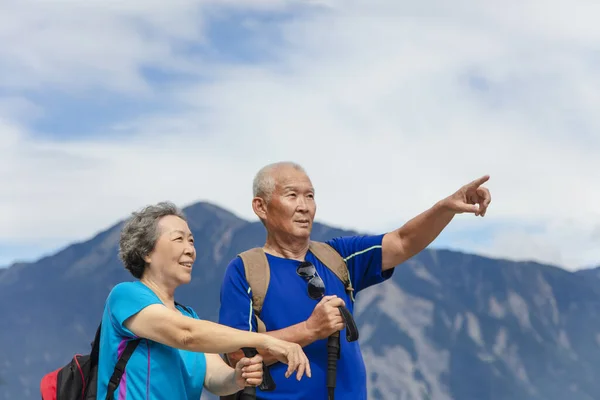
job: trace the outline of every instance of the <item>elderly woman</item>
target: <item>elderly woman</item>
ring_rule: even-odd
[[[244,347],[258,348],[288,365],[287,378],[296,371],[296,379],[300,379],[305,372],[310,378],[310,367],[306,356],[299,345],[276,339],[270,336],[234,329],[208,321],[200,320],[194,310],[175,303],[174,294],[177,287],[190,282],[193,264],[196,257],[193,236],[181,211],[171,203],[159,203],[134,213],[125,225],[121,233],[119,255],[126,268],[138,280],[116,284],[107,298],[102,319],[98,373],[97,399],[106,399],[110,379],[118,359],[130,341],[140,339],[127,364],[118,386],[112,385],[115,399],[153,399],[200,400],[203,388],[219,396],[232,394],[248,386],[259,385],[262,381],[262,357],[244,358],[233,370],[217,354],[232,352]]]

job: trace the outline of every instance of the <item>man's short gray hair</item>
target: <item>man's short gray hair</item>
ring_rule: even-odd
[[[273,172],[281,167],[291,167],[301,172],[306,173],[303,167],[296,163],[288,161],[281,162],[278,162],[267,165],[260,169],[253,180],[253,197],[260,197],[269,202],[272,195],[275,189],[275,184],[276,184]]]
[[[122,229],[119,244],[119,256],[125,267],[134,277],[139,279],[142,277],[146,267],[145,257],[152,252],[159,237],[158,227],[158,223],[161,218],[165,216],[174,215],[186,221],[186,218],[182,211],[171,202],[161,202],[155,205],[150,205],[145,207],[139,211],[133,212],[130,218],[126,222]]]

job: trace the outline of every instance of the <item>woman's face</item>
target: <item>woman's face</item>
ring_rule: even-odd
[[[162,281],[177,286],[191,281],[192,266],[196,258],[196,254],[193,236],[186,222],[182,219],[173,215],[161,217],[158,223],[158,228],[159,236],[151,253],[146,257],[146,261],[153,274],[159,274],[158,278]]]

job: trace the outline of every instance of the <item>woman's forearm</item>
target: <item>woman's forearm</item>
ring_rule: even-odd
[[[133,332],[136,336],[145,338],[173,347],[191,351],[207,353],[229,353],[244,347],[250,347],[260,349],[268,347],[269,340],[274,340],[266,335],[232,328],[209,321],[191,318],[172,311],[161,305],[150,305],[126,321],[125,326]]]
[[[268,336],[261,334],[236,329],[208,321],[200,320],[193,320],[193,323],[183,332],[181,340],[182,347],[187,350],[208,353],[228,353],[238,350],[243,347],[248,347],[260,349],[266,348]]]

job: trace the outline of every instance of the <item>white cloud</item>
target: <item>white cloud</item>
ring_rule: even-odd
[[[534,260],[548,263],[559,266],[564,265],[582,267],[592,267],[598,265],[597,245],[598,241],[593,238],[589,224],[571,224],[568,220],[551,223],[538,232],[531,232],[517,227],[495,233],[493,246],[486,248],[480,248],[481,253],[499,257],[521,260]],[[594,261],[596,264],[583,265],[582,260],[590,262]]]
[[[34,8],[22,1],[9,3],[0,20],[0,40],[10,44],[0,49],[0,85],[11,89],[13,96],[0,104],[0,160],[0,175],[3,185],[1,225],[15,227],[0,237],[24,240],[31,237],[81,239],[144,204],[168,198],[185,205],[201,198],[214,201],[250,219],[250,187],[253,173],[267,162],[289,158],[304,163],[316,186],[321,220],[346,227],[377,231],[396,226],[474,178],[489,172],[494,201],[487,217],[476,221],[479,228],[509,222],[512,226],[489,233],[496,240],[484,247],[469,239],[455,242],[464,249],[508,257],[555,261],[570,268],[599,262],[600,254],[593,232],[600,225],[600,174],[600,119],[595,111],[600,100],[600,59],[594,51],[600,43],[600,27],[595,21],[599,5],[584,1],[567,3],[530,1],[505,4],[502,9],[478,1],[452,3],[392,1],[316,1],[290,19],[274,20],[282,36],[262,45],[271,57],[263,63],[216,63],[180,52],[181,42],[211,45],[204,29],[211,15],[221,10],[209,2],[130,1],[125,8],[114,2],[53,2]],[[113,121],[120,136],[53,142],[29,131],[22,110],[40,111],[23,90],[45,91],[48,87],[78,94],[105,88],[129,95],[168,99],[168,110],[150,115],[132,115],[129,121]],[[171,86],[167,91],[152,85],[139,72],[143,65],[190,73],[204,79]],[[229,1],[227,8],[302,9],[302,2],[266,1]],[[248,17],[247,26],[263,30],[265,22]],[[533,233],[523,227],[534,224],[545,227]],[[461,215],[455,223],[472,224]]]

